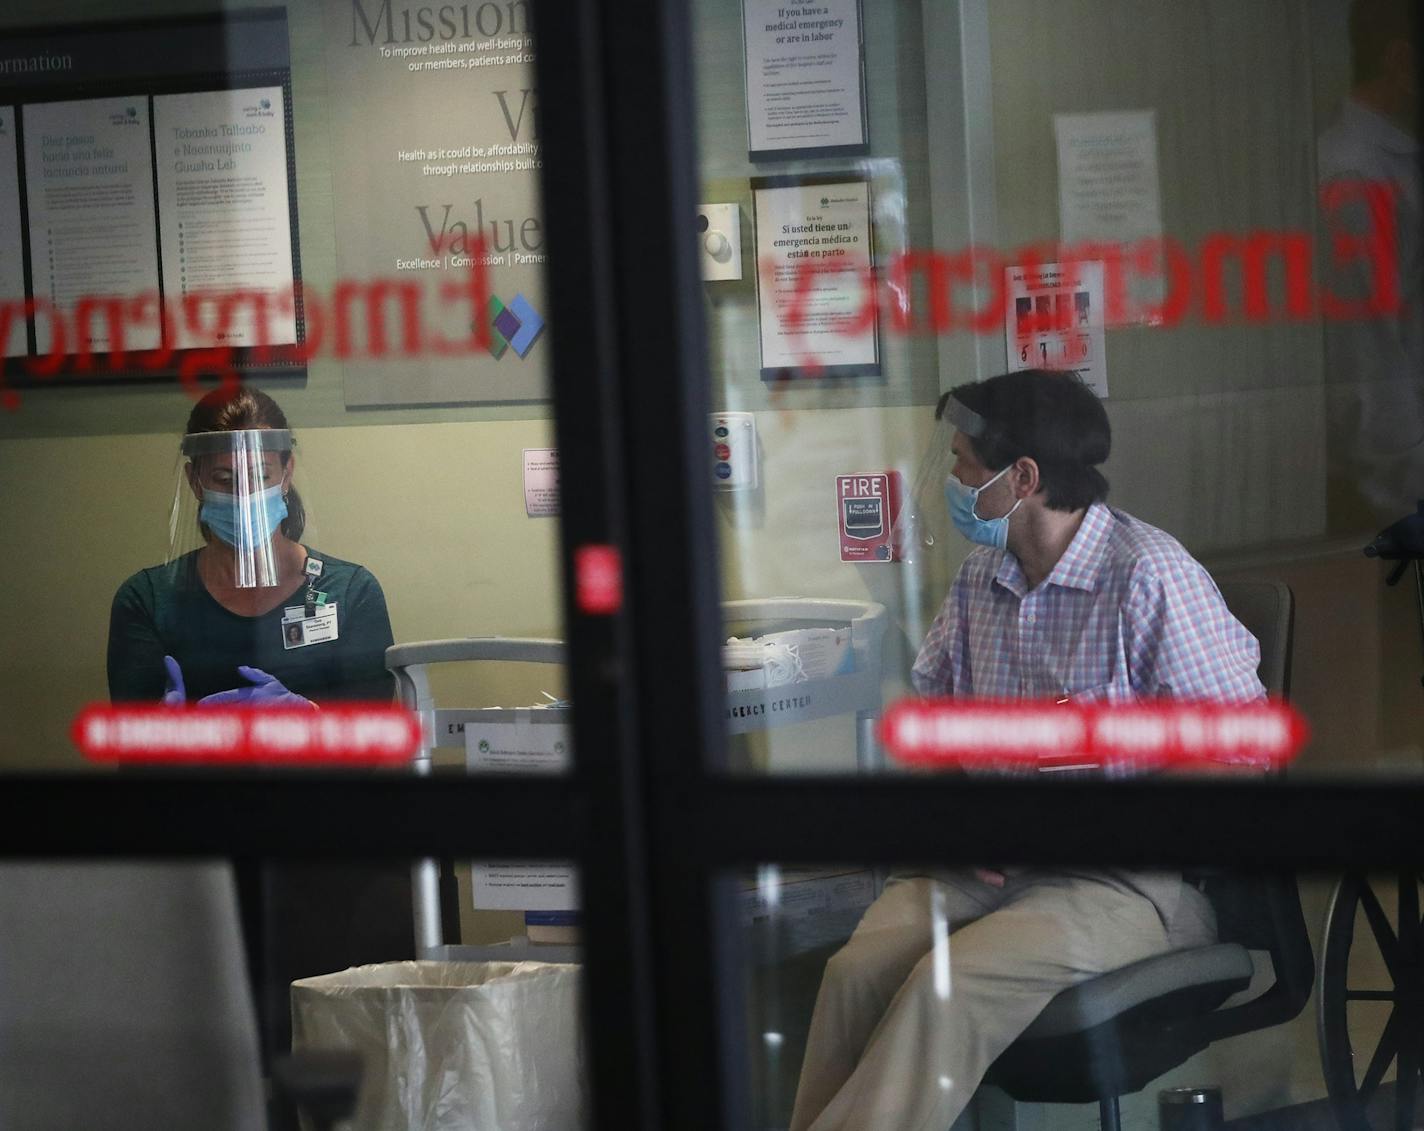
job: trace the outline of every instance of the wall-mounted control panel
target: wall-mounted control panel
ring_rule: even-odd
[[[758,464],[755,419],[751,412],[728,412],[713,414],[710,419],[713,486],[723,490],[752,489],[758,487]]]

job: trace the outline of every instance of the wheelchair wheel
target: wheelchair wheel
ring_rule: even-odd
[[[1327,1090],[1341,1131],[1410,1131],[1415,1126],[1417,1101],[1424,1095],[1419,1076],[1424,1065],[1424,949],[1421,945],[1419,875],[1406,871],[1388,879],[1348,873],[1337,885],[1330,900],[1321,950],[1317,999],[1318,1035]],[[1391,1068],[1394,1072],[1393,1098],[1380,1088]]]

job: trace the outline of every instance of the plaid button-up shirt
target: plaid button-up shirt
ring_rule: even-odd
[[[1020,563],[1012,553],[981,548],[968,556],[930,629],[913,668],[913,684],[922,695],[1018,700],[1044,699],[1091,703],[1121,703],[1160,698],[1237,702],[1260,700],[1266,693],[1256,674],[1260,645],[1230,613],[1210,575],[1172,536],[1104,504],[1090,506],[1071,544],[1043,583],[1030,590]]]

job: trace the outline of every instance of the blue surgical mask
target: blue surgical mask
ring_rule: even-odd
[[[288,511],[281,484],[265,490],[240,497],[229,493],[205,489],[198,517],[219,539],[231,546],[249,551],[269,542],[287,516]]]
[[[946,477],[944,490],[950,517],[956,529],[971,542],[995,549],[1006,549],[1009,519],[1023,500],[1017,500],[1012,508],[1002,517],[987,520],[977,516],[976,509],[979,495],[1009,471],[1011,467],[1006,467],[977,489],[966,486],[952,475]]]

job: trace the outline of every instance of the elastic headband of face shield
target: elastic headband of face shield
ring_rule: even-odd
[[[296,440],[289,429],[258,428],[252,429],[190,433],[184,434],[180,447],[182,454],[192,456],[217,454],[247,450],[286,453],[295,450]]]
[[[947,420],[956,429],[973,438],[982,437],[987,430],[987,423],[983,417],[952,395],[946,395],[945,407],[940,419]]]
[[[945,484],[951,473],[956,457],[952,447],[954,433],[958,431],[972,438],[979,438],[987,432],[988,424],[984,417],[947,393],[927,449],[915,474],[911,491],[896,523],[894,536],[903,560],[914,562],[947,544],[951,528],[945,496]]]
[[[239,588],[271,587],[289,583],[299,555],[292,543],[310,538],[308,476],[303,472],[303,491],[298,493],[295,483],[297,442],[289,429],[256,428],[240,430],[190,433],[182,437],[176,462],[166,562],[174,562],[207,547],[223,581]]]

